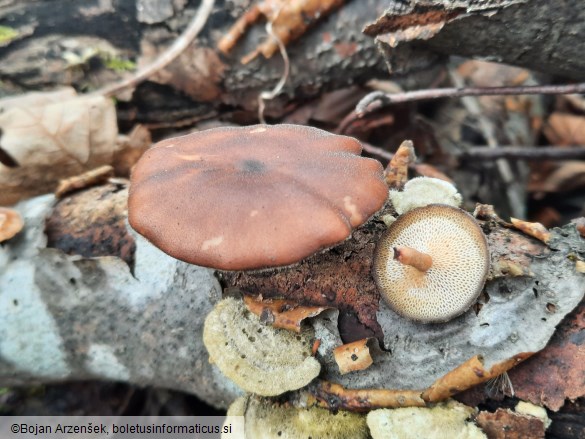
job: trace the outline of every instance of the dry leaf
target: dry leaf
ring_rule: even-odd
[[[511,218],[511,222],[515,228],[545,243],[549,241],[551,237],[551,233],[540,223],[528,222],[514,218]]]
[[[585,186],[585,162],[576,160],[572,161],[564,161],[554,165],[553,171],[544,176],[536,174],[531,177],[528,187],[528,192],[542,192],[546,193],[567,192]]]
[[[345,374],[350,372],[363,370],[369,367],[373,362],[367,343],[369,339],[363,339],[334,348],[333,354],[341,374]]]
[[[0,242],[2,242],[10,239],[22,230],[24,223],[22,218],[19,213],[15,210],[10,208],[0,207]]]
[[[552,145],[585,145],[585,117],[566,113],[554,112],[550,116],[543,129],[544,133]]]
[[[287,300],[271,299],[258,300],[250,296],[244,296],[244,303],[250,311],[258,316],[263,323],[272,325],[272,326],[297,332],[301,332],[301,324],[304,319],[318,315],[323,311],[330,308],[326,307],[308,306],[302,306],[292,301]]]
[[[0,114],[0,128],[3,134],[0,140],[0,148],[14,160],[17,166],[13,167],[0,166],[0,204],[12,204],[21,199],[42,193],[54,191],[59,180],[73,175],[77,175],[101,165],[111,163],[115,147],[117,128],[115,108],[113,101],[100,96],[85,96],[68,98],[71,93],[66,90],[61,94],[51,93],[47,94],[36,93],[0,102],[0,107],[6,110]]]
[[[565,402],[566,397],[572,400],[585,396],[585,382],[583,378],[585,374],[585,302],[581,302],[578,308],[574,311],[562,322],[546,347],[517,368],[509,372],[516,396],[538,405],[543,405],[555,411],[559,410]],[[550,314],[556,310],[551,308]]]

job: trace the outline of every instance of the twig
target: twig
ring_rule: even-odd
[[[269,35],[276,40],[284,63],[282,77],[271,91],[264,91],[259,94],[258,99],[258,116],[259,120],[262,124],[266,124],[264,116],[265,104],[265,100],[272,100],[280,93],[289,77],[290,67],[290,63],[286,48],[284,44],[277,34],[273,31],[272,22],[268,21],[266,25],[266,30]],[[280,14],[280,9],[277,15]]]
[[[585,146],[572,146],[568,147],[548,146],[539,147],[537,146],[526,146],[522,147],[514,146],[501,146],[497,149],[486,147],[473,147],[466,151],[461,153],[458,157],[463,160],[496,160],[501,158],[523,160],[533,161],[542,160],[558,160],[585,159]]]
[[[164,68],[179,56],[189,45],[194,40],[206,23],[214,4],[214,0],[202,0],[199,8],[190,24],[180,36],[174,41],[172,45],[168,48],[152,63],[137,72],[131,77],[102,88],[92,93],[94,95],[102,95],[110,97],[115,95],[128,88],[134,87],[154,74]]]
[[[428,89],[390,94],[378,91],[373,92],[365,96],[356,106],[356,117],[362,117],[368,113],[392,104],[451,97],[502,95],[554,94],[564,94],[585,93],[585,83],[576,83],[578,84],[558,85],[528,86],[500,87],[459,87]]]

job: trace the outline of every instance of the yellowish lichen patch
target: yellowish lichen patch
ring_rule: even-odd
[[[217,304],[207,317],[204,325],[203,340],[212,362],[228,377],[244,390],[264,396],[272,396],[304,387],[319,374],[320,364],[311,354],[313,335],[312,329],[304,328],[299,334],[263,325],[258,317],[246,309],[242,301],[231,298],[226,298]]]

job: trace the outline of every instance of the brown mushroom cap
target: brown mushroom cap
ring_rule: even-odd
[[[460,209],[446,205],[433,204],[414,209],[400,216],[381,237],[376,250],[374,265],[374,276],[380,292],[390,307],[399,314],[410,319],[426,323],[447,321],[465,312],[475,301],[483,288],[489,267],[489,254],[486,237],[472,216]],[[431,268],[424,273],[409,265],[402,264],[393,258],[395,246],[406,246],[431,256],[433,262]]]
[[[291,125],[216,128],[160,142],[146,152],[133,170],[129,200],[129,221],[133,228],[171,256],[193,264],[227,270],[240,270],[289,265],[347,238],[352,230],[363,223],[383,206],[388,194],[381,164],[375,160],[359,157],[361,146],[355,139],[331,134],[315,128]]]

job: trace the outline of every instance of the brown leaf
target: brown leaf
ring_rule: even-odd
[[[563,406],[566,398],[573,400],[585,396],[585,332],[585,302],[582,303],[560,324],[548,345],[542,350],[517,368],[509,372],[516,396],[538,405],[544,405],[552,410],[557,411]]]
[[[550,116],[543,129],[544,133],[552,145],[585,145],[585,117],[566,113],[554,112]]]
[[[585,186],[585,162],[576,160],[574,161],[566,161],[556,164],[556,166],[544,176],[536,174],[532,176],[527,189],[531,192],[543,192],[547,193],[566,192]]]
[[[256,299],[250,296],[244,296],[244,303],[250,311],[260,317],[261,321],[272,326],[301,333],[301,324],[304,319],[318,315],[323,311],[330,308],[326,307],[306,306],[299,305],[292,301],[279,299]]]
[[[0,101],[0,107],[5,110],[0,116],[0,128],[3,134],[0,140],[0,146],[19,166],[11,168],[0,165],[0,204],[12,204],[24,198],[54,190],[59,180],[73,175],[77,175],[101,165],[110,163],[114,152],[117,133],[116,111],[113,101],[100,96],[71,97],[71,92],[66,90],[60,93],[35,93]]]
[[[4,207],[0,207],[0,242],[2,242],[12,238],[23,229],[24,223],[21,216],[16,210]]]
[[[341,374],[345,374],[354,371],[364,370],[374,363],[373,362],[367,343],[369,339],[365,339],[359,340],[351,343],[345,344],[334,349],[333,354]]]
[[[516,413],[510,410],[498,408],[496,412],[492,413],[484,411],[480,412],[476,419],[477,423],[489,439],[522,439],[526,438],[537,439],[545,437],[545,429],[543,421],[536,417]]]

